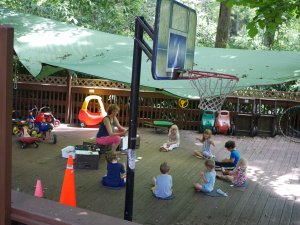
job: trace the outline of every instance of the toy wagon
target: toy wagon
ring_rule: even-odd
[[[216,133],[225,134],[230,134],[231,132],[231,126],[230,115],[229,111],[225,110],[221,110],[220,112],[219,110],[215,123]]]
[[[86,97],[79,112],[78,117],[80,124],[81,127],[90,126],[96,125],[101,123],[103,119],[107,114],[104,108],[103,102],[101,97],[96,95],[90,95]],[[98,103],[100,108],[99,111],[101,112],[92,112],[88,109],[89,103],[92,100],[96,100]]]

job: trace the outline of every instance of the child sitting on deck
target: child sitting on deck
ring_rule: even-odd
[[[161,174],[153,178],[154,187],[152,187],[152,191],[155,196],[156,197],[160,199],[164,199],[166,200],[171,199],[175,196],[172,195],[172,187],[173,185],[172,180],[172,176],[168,174],[170,168],[166,161],[159,166],[161,167],[160,168]]]
[[[225,170],[233,170],[236,166],[240,158],[240,154],[239,154],[238,150],[235,149],[236,146],[234,141],[230,140],[225,143],[225,147],[230,153],[230,157],[222,160],[221,162],[217,161],[215,162],[216,168],[216,170],[221,170],[222,166]]]
[[[167,152],[173,150],[175,148],[179,147],[180,142],[180,138],[178,126],[174,124],[170,127],[168,135],[168,139],[166,143],[165,143],[160,147],[160,151]]]
[[[223,180],[233,182],[231,183],[235,186],[242,186],[246,184],[247,178],[247,160],[243,158],[240,158],[234,170],[232,171],[225,171],[222,167],[222,175],[217,174],[216,177]]]
[[[203,144],[203,148],[202,151],[196,150],[194,152],[194,156],[198,158],[213,158],[214,156],[211,149],[211,146],[215,147],[215,143],[211,140],[212,134],[211,130],[207,129],[203,132],[203,135],[201,139],[200,138],[196,138],[196,140],[198,140]]]
[[[105,175],[102,179],[102,184],[105,186],[109,187],[113,187],[117,188],[120,187],[124,187],[126,182],[125,173],[125,165],[118,162],[117,154],[114,152],[110,152],[106,154],[107,166],[107,175]]]
[[[214,169],[215,165],[215,162],[212,160],[208,159],[205,161],[205,165],[207,170],[205,173],[203,172],[200,173],[200,177],[204,184],[196,183],[192,184],[194,185],[194,189],[198,192],[212,192],[214,188],[216,173]]]

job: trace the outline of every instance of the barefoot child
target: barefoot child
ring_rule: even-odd
[[[205,161],[205,165],[207,170],[205,173],[203,172],[200,173],[200,177],[204,184],[196,183],[192,184],[194,185],[194,189],[198,192],[211,192],[213,191],[215,182],[216,174],[215,169],[214,171],[215,164],[213,160],[208,159]]]
[[[211,140],[212,133],[211,130],[207,129],[206,129],[203,134],[203,135],[202,139],[198,138],[195,139],[199,141],[203,144],[203,147],[202,151],[196,150],[194,152],[194,156],[198,157],[199,158],[207,158],[209,159],[214,157],[213,152],[212,154],[211,146],[215,147],[215,143]]]
[[[173,150],[175,148],[179,147],[180,142],[180,138],[178,126],[174,124],[170,127],[168,135],[168,139],[166,143],[165,143],[160,147],[160,151],[166,152],[169,151]]]
[[[220,179],[231,182],[235,186],[244,186],[247,180],[247,160],[243,158],[240,158],[238,162],[238,163],[233,171],[225,171],[223,168],[222,173],[222,175],[216,174],[217,178]]]

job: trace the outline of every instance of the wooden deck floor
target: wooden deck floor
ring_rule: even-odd
[[[181,131],[181,147],[171,152],[163,153],[158,151],[159,146],[165,141],[168,133],[156,133],[150,128],[138,129],[141,139],[141,147],[137,151],[137,155],[141,158],[136,164],[134,195],[133,221],[143,224],[180,225],[206,225],[253,225],[279,225],[300,224],[300,143],[289,142],[285,137],[265,138],[234,137],[219,135],[213,136],[217,146],[214,150],[217,159],[228,157],[229,153],[223,147],[225,142],[230,139],[235,140],[239,151],[249,162],[248,172],[250,179],[248,188],[244,190],[237,189],[222,181],[217,180],[215,188],[219,187],[228,193],[229,197],[210,197],[193,191],[192,183],[199,180],[199,172],[204,169],[204,161],[192,156],[192,151],[200,147],[195,144],[195,138],[199,137],[199,133],[192,131]],[[37,179],[41,178],[46,198],[58,201],[67,159],[61,158],[61,149],[69,145],[81,144],[83,140],[92,137],[96,134],[96,129],[88,129],[61,127],[55,130],[58,136],[58,143],[54,145],[41,143],[38,149],[30,148],[22,150],[13,142],[13,172],[12,185],[14,190],[32,194]],[[100,185],[100,179],[106,172],[106,165],[103,155],[100,159],[98,170],[75,170],[77,201],[78,206],[115,217],[123,218],[125,197],[125,190],[111,190],[104,188]],[[152,177],[159,174],[159,165],[166,160],[171,167],[170,173],[173,177],[175,199],[168,201],[157,200],[153,197],[150,190]],[[126,162],[126,156],[121,155],[121,162]]]

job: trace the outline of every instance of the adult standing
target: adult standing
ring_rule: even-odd
[[[125,136],[125,135],[127,131],[124,127],[121,126],[116,116],[118,116],[117,115],[119,111],[119,107],[115,104],[111,104],[108,108],[106,117],[104,117],[100,125],[97,135],[96,142],[101,145],[112,145],[112,152],[115,152],[121,141],[121,136]]]

